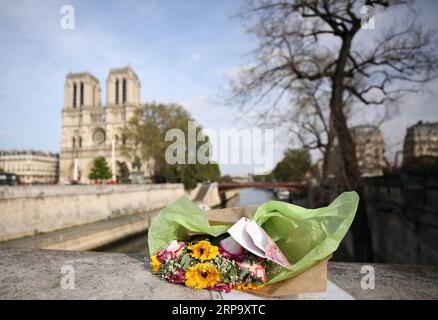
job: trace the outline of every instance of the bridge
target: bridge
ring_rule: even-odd
[[[251,188],[264,189],[286,189],[292,192],[300,192],[305,191],[307,187],[305,183],[301,182],[247,182],[243,183],[218,183],[219,194],[230,190],[237,189]]]

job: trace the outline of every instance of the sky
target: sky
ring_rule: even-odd
[[[100,80],[102,91],[102,102],[105,103],[105,83],[109,70],[130,64],[141,80],[141,101],[174,102],[182,104],[203,127],[212,129],[253,128],[251,123],[235,120],[236,111],[217,102],[227,84],[227,77],[241,66],[251,63],[249,53],[255,44],[244,31],[239,21],[232,17],[242,5],[241,1],[229,0],[205,1],[201,0],[123,1],[66,1],[0,0],[0,38],[2,42],[0,53],[0,149],[32,149],[59,152],[61,135],[61,115],[65,77],[68,72],[90,72]],[[402,105],[400,114],[392,120],[384,124],[383,128],[389,151],[399,149],[407,127],[420,119],[438,122],[438,90],[438,81],[428,85],[429,91],[407,96]],[[438,11],[438,1],[424,0],[417,5],[423,13],[425,26],[438,28],[438,19],[434,16]],[[63,15],[60,10],[67,3],[75,8],[75,30],[63,30],[59,24]],[[222,174],[243,175],[249,172],[252,166],[238,165],[222,165]],[[274,138],[274,163],[280,160],[283,150],[289,145],[287,139]]]

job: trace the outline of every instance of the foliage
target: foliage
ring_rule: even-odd
[[[120,162],[118,161],[119,172],[118,177],[118,182],[123,184],[128,183],[130,183],[130,172],[128,166],[125,162]]]
[[[311,163],[310,155],[308,149],[287,149],[284,153],[283,159],[278,163],[273,171],[273,175],[276,181],[285,182],[294,181],[298,181],[302,180],[306,172],[312,168]]]
[[[123,134],[128,141],[121,151],[127,156],[132,159],[140,159],[143,163],[152,161],[152,178],[155,183],[162,183],[166,182],[179,183],[183,183],[186,189],[192,189],[196,186],[197,182],[206,181],[217,181],[220,176],[219,165],[212,163],[202,164],[197,161],[193,164],[188,163],[189,152],[188,143],[188,121],[193,121],[192,117],[182,106],[175,104],[150,103],[143,106],[129,122],[127,126],[123,129]],[[166,141],[165,138],[167,132],[172,129],[178,129],[182,131],[186,138],[184,142],[185,150],[185,160],[183,164],[176,163],[172,164],[167,163],[165,158],[166,150],[174,141]],[[199,125],[195,127],[196,136],[204,138],[204,141],[196,141],[196,152],[201,145],[208,143],[208,138],[202,134],[202,129]]]
[[[252,176],[253,181],[256,182],[270,182],[274,181],[274,177],[272,171],[270,174],[264,175],[256,175]]]
[[[223,177],[222,175],[218,181],[224,183],[231,183],[233,180],[231,176],[229,175],[224,175]]]
[[[195,177],[197,181],[210,181],[210,182],[214,181],[218,181],[220,177],[220,169],[218,164],[214,163],[208,163],[204,165],[202,164],[196,164],[195,167],[196,168],[195,173]]]
[[[89,179],[94,180],[104,179],[109,179],[112,177],[112,173],[105,158],[101,156],[99,156],[94,160],[94,164],[92,169],[91,170],[89,175]]]

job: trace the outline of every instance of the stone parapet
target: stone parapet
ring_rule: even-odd
[[[145,212],[165,207],[169,204],[185,194],[182,184],[160,184],[158,185],[111,185],[89,186],[44,186],[22,187],[0,187],[0,218],[2,222],[0,226],[0,242],[58,230],[138,213]]]
[[[195,290],[168,283],[157,278],[150,271],[150,267],[142,255],[133,255],[110,253],[20,249],[0,249],[0,299],[168,299],[183,300],[206,299],[259,299],[259,296],[234,292],[229,294]],[[375,299],[438,299],[438,267],[399,265],[367,264],[367,276],[371,269],[375,274],[374,289],[369,286],[362,288],[361,281],[365,274],[361,272],[364,264],[331,262],[328,267],[329,289],[327,293],[292,296],[287,299],[327,299],[336,298]]]

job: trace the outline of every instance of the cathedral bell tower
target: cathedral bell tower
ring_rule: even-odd
[[[60,182],[62,183],[74,181],[78,182],[83,181],[85,172],[83,165],[81,166],[80,160],[83,156],[85,149],[90,140],[87,124],[91,110],[97,108],[101,109],[100,92],[101,94],[100,84],[97,78],[87,72],[81,73],[71,73],[67,74],[64,88],[64,106],[62,112],[62,131],[60,161]]]
[[[110,70],[109,74],[107,78],[107,106],[124,106],[128,105],[135,106],[140,106],[140,87],[141,87],[139,79],[136,73],[132,69],[129,65],[123,68]]]
[[[106,129],[107,136],[111,139],[115,139],[117,143],[121,143],[121,129],[134,115],[137,109],[140,108],[140,93],[141,85],[138,76],[129,65],[123,68],[111,69],[108,75],[106,82],[107,88],[106,92],[107,96],[107,103],[105,107],[107,124]]]
[[[140,82],[137,75],[129,65],[122,68],[110,70],[107,80],[107,100],[105,104],[101,105],[100,88],[99,80],[89,73],[69,73],[66,78],[64,89],[64,106],[62,112],[62,131],[60,161],[60,183],[78,182],[83,183],[92,183],[89,178],[89,174],[93,166],[96,157],[101,156],[105,158],[110,165],[114,178],[117,174],[116,162],[124,162],[130,166],[130,159],[126,159],[122,154],[121,150],[126,141],[123,135],[123,129],[141,105],[140,98]]]
[[[100,97],[100,85],[98,79],[97,79],[89,73],[76,73],[78,74],[69,73],[66,78],[64,89],[64,109],[80,109],[85,107],[89,107],[98,106],[101,104]]]

